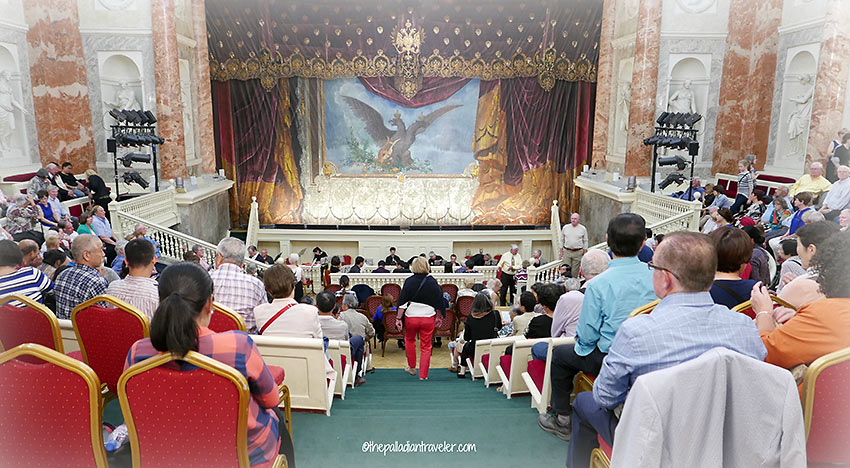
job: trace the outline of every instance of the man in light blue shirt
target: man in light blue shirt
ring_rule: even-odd
[[[678,232],[667,235],[656,251],[654,263],[650,263],[654,291],[662,300],[650,313],[629,319],[619,328],[594,384],[593,392],[580,393],[574,400],[571,425],[572,431],[567,460],[567,467],[586,466],[591,452],[597,445],[597,434],[611,445],[618,419],[612,410],[625,402],[629,390],[640,375],[666,368],[695,358],[713,348],[720,346],[762,361],[768,353],[752,320],[744,314],[733,312],[724,306],[714,304],[708,291],[712,285],[717,262],[715,247],[707,236],[692,232]]]
[[[599,372],[604,357],[620,325],[628,316],[631,311],[656,299],[652,285],[652,272],[636,257],[645,243],[645,220],[637,214],[624,213],[612,218],[607,229],[607,242],[614,256],[608,265],[607,270],[587,283],[577,327],[575,345],[563,345],[554,348],[552,352],[551,377],[551,405],[555,415],[540,415],[539,422],[540,427],[566,440],[569,436],[570,395],[573,389],[573,379],[580,371],[594,376]]]
[[[117,254],[115,247],[117,242],[109,221],[106,217],[105,211],[102,206],[95,206],[93,213],[92,224],[91,226],[95,233],[101,240],[106,250],[106,260],[108,265],[110,266]]]

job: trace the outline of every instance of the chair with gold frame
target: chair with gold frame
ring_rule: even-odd
[[[751,318],[755,319],[755,312],[752,308],[751,300],[747,300],[731,309],[733,311],[743,313]],[[796,310],[797,308],[791,304],[775,295],[771,294],[770,297],[773,302],[781,306]]]
[[[657,299],[633,310],[629,315],[629,318],[649,313],[660,303],[661,299]]]
[[[94,369],[101,381],[105,384],[108,391],[105,395],[107,401],[115,398],[118,381],[123,371],[129,350],[135,342],[149,336],[149,326],[148,319],[138,309],[119,299],[108,295],[99,295],[79,305],[72,310],[71,318],[84,362]],[[104,307],[101,303],[109,304],[114,307]]]
[[[108,468],[102,437],[100,382],[93,370],[84,363],[41,345],[29,343],[20,345],[0,354],[0,413],[4,416],[0,433],[0,458],[5,466],[82,466]],[[21,357],[36,359],[40,364],[29,363]]]
[[[609,468],[612,451],[612,447],[607,444],[602,438],[601,436],[597,436],[599,447],[592,450],[590,458],[590,468]]]
[[[805,432],[807,440],[807,455],[809,466],[850,466],[850,450],[847,450],[847,435],[850,429],[850,388],[847,384],[850,379],[850,347],[827,354],[817,359],[808,368],[803,378],[802,389],[802,397]]]
[[[213,313],[208,328],[217,333],[236,330],[237,331],[248,332],[243,318],[238,314],[221,304],[213,302]]]
[[[54,313],[45,306],[23,295],[10,294],[0,297],[0,343],[7,348],[11,349],[23,343],[35,343],[64,354],[64,348],[61,335],[59,322]],[[13,305],[15,301],[20,302],[20,306]],[[5,350],[1,346],[0,351]]]
[[[233,368],[197,352],[190,351],[182,358],[171,353],[163,353],[131,366],[122,375],[118,384],[119,399],[129,434],[133,467],[150,466],[219,466],[231,463],[246,468],[250,465],[247,444],[247,425],[248,407],[251,396],[246,378]],[[186,372],[164,366],[177,359],[198,368],[196,371]],[[277,467],[286,466],[285,455],[277,455],[276,459],[260,466]],[[212,406],[217,411],[208,411]]]

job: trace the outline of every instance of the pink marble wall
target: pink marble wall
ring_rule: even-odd
[[[604,0],[603,13],[601,29],[599,58],[597,65],[596,105],[594,116],[594,125],[593,144],[591,158],[587,164],[591,167],[605,167],[607,154],[609,130],[609,119],[612,84],[613,56],[614,52],[612,43],[616,16],[616,0]]]
[[[646,176],[650,174],[652,157],[651,148],[643,145],[642,140],[653,134],[656,109],[655,101],[657,85],[661,19],[662,15],[662,0],[641,0],[638,16],[634,63],[631,91],[631,99],[624,176]]]
[[[184,146],[183,119],[178,58],[178,48],[174,0],[152,0],[152,32],[154,49],[158,129],[159,135],[167,140],[159,149],[161,175],[163,179],[187,176],[185,151]]]
[[[850,3],[846,0],[829,0],[826,21],[824,26],[816,80],[807,150],[806,162],[820,161],[824,163],[828,156],[827,151],[836,133],[840,129],[843,118],[846,88],[850,66],[850,31],[845,23],[850,16]]]
[[[25,18],[29,26],[27,37],[35,121],[38,134],[39,153],[43,164],[52,161],[71,161],[78,172],[94,167],[95,155],[85,61],[81,36],[79,32],[79,19],[76,2],[61,0],[28,0],[23,2]]]
[[[205,173],[214,173],[216,169],[212,111],[211,88],[209,69],[209,63],[205,7],[205,0],[193,0],[193,19],[194,37],[197,42],[195,50],[195,78],[197,86],[197,112],[194,124],[198,127],[198,139],[196,146],[203,161],[201,169]]]
[[[722,71],[722,82],[719,98],[712,172],[735,172],[737,162],[747,154],[752,153],[758,156],[757,168],[763,168],[768,147],[775,72],[777,60],[776,52],[779,38],[778,29],[781,22],[782,0],[766,0],[755,4],[747,0],[731,0],[727,39]]]

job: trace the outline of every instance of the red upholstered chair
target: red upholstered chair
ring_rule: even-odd
[[[377,311],[378,307],[382,306],[382,297],[375,295],[367,298],[365,302],[365,308],[369,318],[373,317]]]
[[[610,459],[612,455],[612,447],[603,440],[601,436],[598,437],[599,448],[595,448],[591,453],[590,462],[590,468],[608,468],[610,465]]]
[[[807,440],[807,458],[809,467],[850,466],[850,450],[847,443],[847,435],[850,431],[850,347],[819,357],[808,368],[804,376],[802,390],[804,421]]]
[[[191,350],[186,356],[178,358],[170,353],[161,354],[133,365],[120,378],[118,390],[121,407],[129,432],[129,437],[134,468],[145,466],[173,466],[190,467],[231,466],[248,467],[247,430],[248,407],[250,396],[247,380],[235,369]],[[177,358],[199,368],[193,371],[182,371],[164,366]],[[273,462],[275,466],[282,466],[281,455]],[[273,466],[269,463],[261,466]]]
[[[454,331],[456,326],[455,321],[455,311],[448,309],[444,318],[438,310],[435,316],[435,330],[433,336],[436,337],[447,337],[450,339],[454,339]]]
[[[82,362],[37,344],[23,344],[0,354],[0,428],[0,458],[3,467],[96,467],[107,468],[108,464],[102,438],[100,383],[95,373]],[[41,364],[32,363],[28,360],[35,360]]]
[[[352,264],[352,259],[350,255],[344,255],[342,265],[348,265]]]
[[[54,313],[42,304],[36,302],[26,296],[10,294],[0,297],[0,351],[13,348],[24,343],[35,343],[64,354],[59,323]]]
[[[401,286],[397,284],[393,283],[388,283],[381,286],[380,296],[390,295],[396,303],[401,293]]]
[[[471,307],[474,300],[474,296],[463,296],[458,298],[455,304],[455,308],[457,312],[457,319],[456,324],[458,329],[461,322],[465,323],[466,319],[471,313]],[[459,332],[456,330],[456,334]]]
[[[341,286],[337,284],[331,284],[327,286],[326,285],[325,290],[335,294],[340,290],[341,290]]]
[[[149,324],[147,318],[136,308],[112,296],[101,295],[83,303],[73,309],[71,318],[81,351],[83,360],[94,370],[110,392],[106,399],[115,398],[119,378],[122,374],[129,350],[135,342],[149,336]],[[106,303],[111,306],[104,306],[99,303]]]
[[[450,294],[451,302],[453,304],[457,301],[458,286],[450,283],[440,285],[442,292]]]
[[[398,314],[397,311],[386,311],[383,317],[383,321],[385,328],[384,336],[381,344],[382,350],[382,357],[384,356],[385,352],[386,343],[388,339],[403,339],[404,335],[403,330],[396,328],[396,318]]]
[[[228,308],[220,304],[213,302],[213,313],[208,328],[217,333],[229,331],[239,331],[246,332],[246,326],[243,318],[238,314],[232,311]]]

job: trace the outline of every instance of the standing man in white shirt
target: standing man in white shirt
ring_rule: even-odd
[[[502,285],[500,291],[500,306],[506,306],[506,297],[510,292],[510,303],[513,303],[516,290],[516,284],[514,276],[521,267],[522,263],[522,259],[518,252],[518,245],[512,244],[509,251],[502,255],[497,265],[501,271],[501,281]]]
[[[580,224],[580,215],[577,213],[572,213],[570,223],[564,226],[561,233],[562,243],[562,258],[565,263],[571,267],[570,275],[577,278],[579,270],[581,259],[588,248],[588,236],[587,231],[584,225]]]

